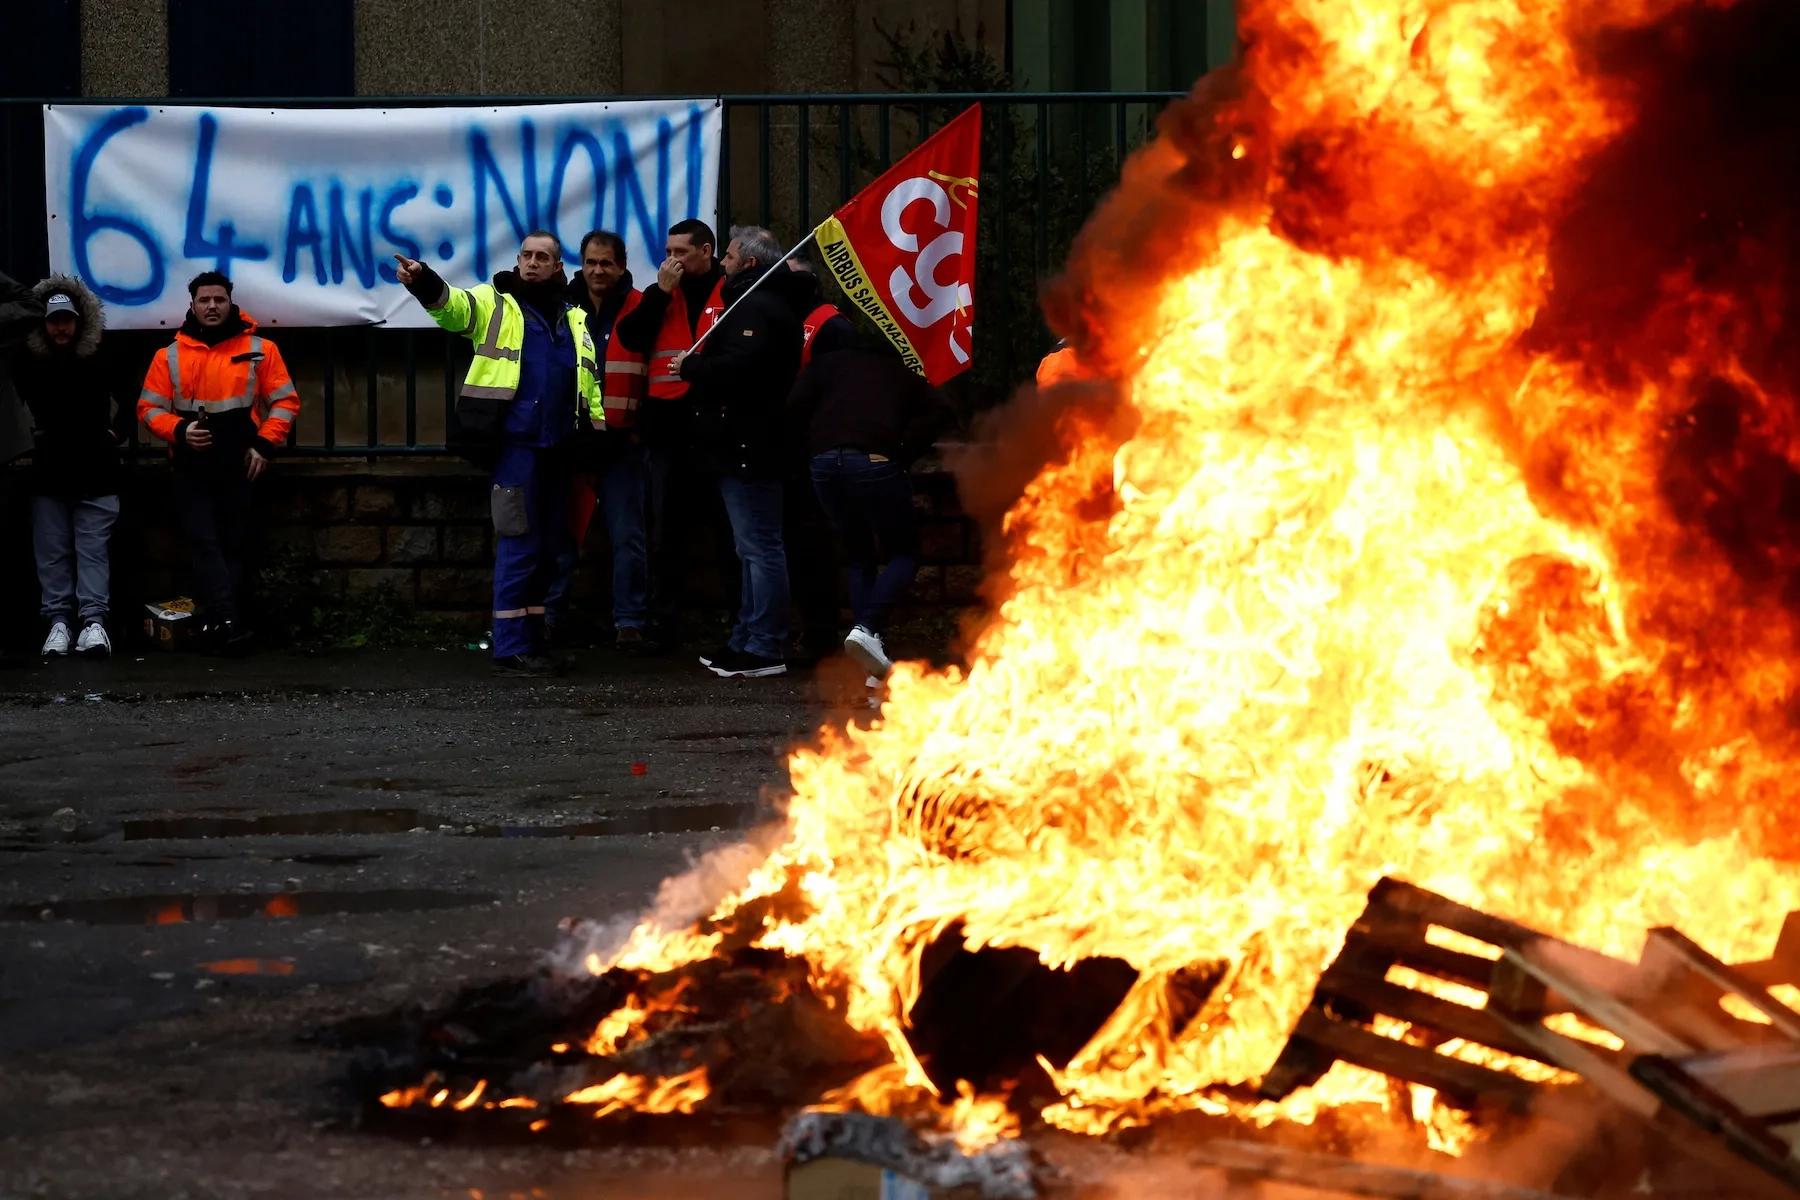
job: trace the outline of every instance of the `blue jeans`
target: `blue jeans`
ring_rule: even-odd
[[[890,460],[875,461],[864,451],[842,448],[813,456],[810,475],[821,504],[842,542],[848,573],[848,588],[854,623],[879,634],[889,610],[903,596],[917,574],[919,550],[918,520],[912,505],[912,482],[903,468]],[[888,559],[882,566],[881,553]]]
[[[545,601],[557,572],[557,561],[572,538],[568,521],[568,475],[554,450],[508,445],[501,448],[491,477],[496,493],[496,522],[492,654],[497,658],[541,652]],[[507,489],[512,493],[503,513],[498,490]]]
[[[773,659],[785,659],[789,616],[789,588],[786,559],[782,536],[782,485],[777,480],[747,480],[727,475],[719,480],[720,493],[730,522],[735,549],[741,565],[741,596],[738,615],[728,643],[731,649]]]
[[[615,629],[645,628],[649,599],[649,568],[645,510],[649,479],[647,452],[640,444],[623,446],[601,471],[600,500],[610,545],[613,618]]]
[[[77,610],[81,623],[106,620],[109,612],[109,538],[120,511],[120,498],[116,495],[76,498],[36,495],[32,501],[35,558],[41,594],[41,615],[48,621],[62,620],[73,625]]]

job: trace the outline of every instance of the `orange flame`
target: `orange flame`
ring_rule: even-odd
[[[1676,923],[1722,956],[1760,957],[1800,892],[1777,811],[1795,748],[1787,714],[1800,685],[1787,610],[1741,581],[1724,553],[1684,528],[1658,475],[1667,433],[1706,380],[1725,380],[1769,426],[1792,404],[1746,364],[1736,307],[1690,279],[1665,280],[1676,368],[1614,378],[1532,342],[1556,285],[1552,245],[1597,157],[1631,128],[1639,98],[1583,57],[1594,32],[1645,25],[1690,7],[1679,0],[1265,0],[1242,5],[1248,54],[1209,107],[1175,111],[1084,236],[1061,296],[1088,370],[1101,375],[1058,419],[1059,456],[1031,481],[1004,520],[1009,565],[990,587],[996,609],[959,668],[896,665],[878,722],[825,732],[791,757],[787,840],[711,916],[759,923],[753,945],[799,956],[855,1028],[884,1037],[894,1060],[836,1098],[875,1111],[904,1105],[924,1081],[904,1034],[926,944],[958,923],[969,947],[1028,947],[1052,968],[1107,954],[1135,966],[1140,981],[1106,1026],[1064,1067],[1043,1066],[1062,1097],[1039,1116],[1094,1132],[1181,1109],[1245,1110],[1208,1089],[1255,1080],[1269,1067],[1373,883],[1387,873],[1609,952],[1632,955],[1644,927]],[[714,953],[720,934],[649,919],[592,968],[667,969]],[[1246,1110],[1256,1119],[1306,1119],[1323,1104],[1390,1101],[1386,1082],[1340,1067],[1308,1094]],[[1175,1028],[1162,989],[1176,971],[1220,963],[1224,976],[1201,1013]],[[593,1103],[638,1105],[648,1083],[619,1079]],[[1147,228],[1171,265],[1139,288]],[[994,1115],[965,1095],[952,1119],[978,1127]],[[1447,1117],[1430,1136],[1451,1149],[1467,1136]],[[796,899],[752,919],[745,906],[780,892]],[[1409,1107],[1428,1116],[1435,1098],[1415,1090]]]

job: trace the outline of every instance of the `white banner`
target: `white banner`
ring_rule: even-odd
[[[691,217],[714,223],[722,120],[716,98],[500,107],[282,109],[163,106],[45,105],[46,218],[52,270],[78,275],[108,303],[108,325],[118,328],[176,327],[185,316],[188,280],[203,270],[222,269],[233,279],[238,304],[266,326],[369,325],[424,327],[432,323],[395,279],[393,254],[422,259],[455,285],[469,286],[513,265],[520,239],[533,227],[559,234],[571,274],[579,262],[579,239],[592,228],[621,233],[639,286],[653,278],[670,224]]]

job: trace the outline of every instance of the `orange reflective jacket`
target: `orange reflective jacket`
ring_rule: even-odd
[[[183,419],[247,409],[257,437],[277,449],[286,443],[300,410],[297,392],[276,344],[258,334],[256,321],[240,310],[244,331],[211,347],[183,332],[153,358],[138,401],[138,417],[154,436],[172,444]]]

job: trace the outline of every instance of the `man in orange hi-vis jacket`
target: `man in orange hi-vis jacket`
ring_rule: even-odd
[[[251,531],[252,488],[285,445],[299,413],[299,397],[277,346],[259,333],[257,323],[231,301],[232,282],[220,272],[208,270],[189,282],[190,308],[174,342],[156,354],[144,379],[137,415],[152,435],[170,444],[175,497],[193,563],[200,612],[211,648],[233,652],[246,650],[249,636],[242,614],[245,550]]]

